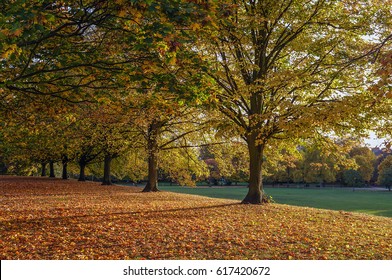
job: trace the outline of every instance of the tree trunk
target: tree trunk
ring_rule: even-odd
[[[62,172],[62,179],[66,180],[68,179],[67,166],[68,162],[68,158],[67,156],[63,156],[62,161],[62,167],[63,165]]]
[[[156,152],[154,152],[149,155],[148,164],[148,181],[144,189],[143,188],[143,192],[155,192],[159,191],[158,186],[158,164],[157,162],[158,156]]]
[[[51,178],[55,178],[54,163],[55,162],[51,160],[50,162],[49,160],[50,173],[49,177]]]
[[[46,162],[41,162],[41,177],[45,177],[46,175]]]
[[[86,181],[85,174],[85,169],[86,165],[83,161],[82,163],[79,163],[80,167],[80,173],[78,181]]]
[[[110,154],[106,154],[104,160],[104,175],[102,185],[112,185],[111,178],[111,172],[110,168],[111,166],[112,156]]]
[[[246,196],[241,203],[248,204],[261,204],[263,196],[262,174],[263,152],[263,145],[256,145],[256,137],[250,137],[247,142],[248,142],[248,148],[250,159],[249,171],[250,171],[249,177],[249,181],[248,192]]]
[[[143,192],[155,192],[159,191],[158,186],[158,143],[159,125],[155,123],[154,123],[150,125],[149,130],[148,145],[147,143],[148,151],[148,181],[144,189],[143,188]]]

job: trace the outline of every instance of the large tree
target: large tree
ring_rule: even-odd
[[[337,134],[360,132],[363,127],[366,107],[368,100],[366,88],[368,69],[367,58],[376,54],[380,47],[386,44],[390,37],[385,35],[386,29],[377,29],[387,14],[390,18],[390,11],[384,6],[390,1],[379,1],[370,6],[367,1],[346,1],[318,0],[314,1],[284,0],[263,1],[251,0],[239,1],[231,0],[217,2],[215,17],[209,17],[210,24],[202,29],[206,36],[201,40],[197,51],[205,57],[211,58],[207,73],[213,78],[220,89],[216,94],[217,104],[220,110],[234,126],[247,144],[249,155],[249,191],[243,202],[261,204],[263,195],[262,176],[263,156],[266,145],[273,139],[292,138],[303,138],[335,132]]]

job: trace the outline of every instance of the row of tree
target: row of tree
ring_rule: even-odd
[[[338,145],[342,148],[337,152],[333,153],[314,143],[303,143],[294,149],[289,150],[285,148],[277,151],[273,154],[268,155],[265,159],[264,179],[265,183],[275,185],[285,185],[289,184],[302,185],[306,185],[315,184],[319,186],[330,184],[353,187],[363,187],[377,184],[383,186],[390,187],[392,180],[390,175],[392,167],[392,158],[390,149],[371,148],[359,145],[359,142],[341,141]],[[246,182],[249,175],[247,167],[247,154],[244,145],[238,143],[234,146],[215,146],[202,153],[202,158],[206,158],[206,162],[210,170],[208,180],[216,184],[222,184],[222,178],[225,183],[231,184],[241,182]]]
[[[179,173],[177,169],[187,170],[198,160],[195,147],[216,146],[223,142],[229,146],[245,145],[249,188],[243,203],[261,203],[263,199],[262,177],[268,164],[274,163],[265,159],[287,155],[276,151],[295,149],[301,141],[324,142],[324,151],[335,155],[341,148],[338,139],[365,136],[369,128],[376,127],[380,134],[390,135],[391,77],[391,19],[390,0],[373,1],[329,0],[301,1],[174,0],[154,1],[123,0],[49,1],[5,0],[0,7],[0,112],[2,157],[27,158],[45,164],[61,160],[65,173],[68,161],[77,160],[82,180],[86,165],[99,159],[105,163],[104,181],[109,184],[110,162],[131,150],[137,160],[146,159],[147,183],[144,191],[157,191],[158,163],[173,177],[191,178],[203,170]]]
[[[0,174],[35,175],[69,178],[68,170],[81,181],[86,181],[86,175],[93,179],[102,180],[104,185],[110,185],[112,179],[135,182],[142,181],[148,181],[148,158],[145,153],[148,148],[148,141],[143,143],[143,134],[133,134],[132,142],[119,137],[113,142],[101,137],[93,140],[93,134],[97,132],[97,122],[95,128],[89,127],[90,135],[85,132],[78,137],[89,137],[89,142],[81,143],[80,139],[68,148],[67,154],[59,152],[60,146],[52,146],[54,149],[35,149],[40,145],[30,138],[18,139],[14,148],[9,142],[7,154],[4,145],[1,162],[2,169]],[[326,184],[337,184],[352,187],[362,187],[376,184],[390,188],[392,184],[392,157],[390,149],[370,148],[363,146],[358,146],[358,141],[339,141],[340,151],[332,153],[311,142],[303,143],[294,149],[283,148],[264,158],[265,166],[263,175],[266,184],[300,184],[304,185],[315,184],[322,186]],[[211,185],[235,184],[247,182],[249,177],[248,156],[245,143],[238,141],[229,141],[197,145],[197,140],[193,138],[194,147],[177,147],[173,149],[159,151],[159,158],[157,166],[157,180],[184,185],[192,186],[199,182]],[[110,143],[116,143],[116,147],[107,148]],[[25,145],[29,145],[27,149],[20,147]],[[49,174],[47,174],[47,165],[49,165]],[[208,135],[204,130],[204,136]],[[43,147],[49,147],[47,143]]]

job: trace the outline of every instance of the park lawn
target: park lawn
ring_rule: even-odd
[[[358,190],[354,191],[350,188],[315,188],[311,189],[307,188],[267,188],[265,190],[267,194],[273,197],[274,201],[280,204],[284,204],[334,210],[339,210],[363,213],[388,217],[392,217],[392,192],[386,191],[380,191]],[[247,188],[243,187],[214,187],[210,188],[206,187],[195,187],[163,186],[159,188],[168,191],[206,196],[216,198],[221,198],[241,200],[246,196]]]
[[[102,186],[98,183],[69,181],[55,179],[23,177],[0,177],[0,259],[392,259],[392,219],[342,211],[335,211],[276,204],[261,205],[242,205],[238,200],[218,199],[192,195],[167,192],[149,193],[141,193],[140,188],[120,186]]]

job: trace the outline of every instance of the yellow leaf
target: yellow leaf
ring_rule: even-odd
[[[172,56],[169,61],[170,66],[171,65],[175,65],[177,61],[176,56]]]
[[[191,25],[191,29],[194,31],[195,31],[199,30],[201,26],[199,25],[201,24],[195,23]]]
[[[9,56],[15,52],[16,52],[17,48],[17,45],[15,44],[11,44],[13,45],[9,45],[9,46],[3,53],[2,52],[0,57],[4,59],[8,58]]]
[[[119,11],[119,16],[122,17],[124,17],[126,14],[127,13],[126,10],[122,9]]]

